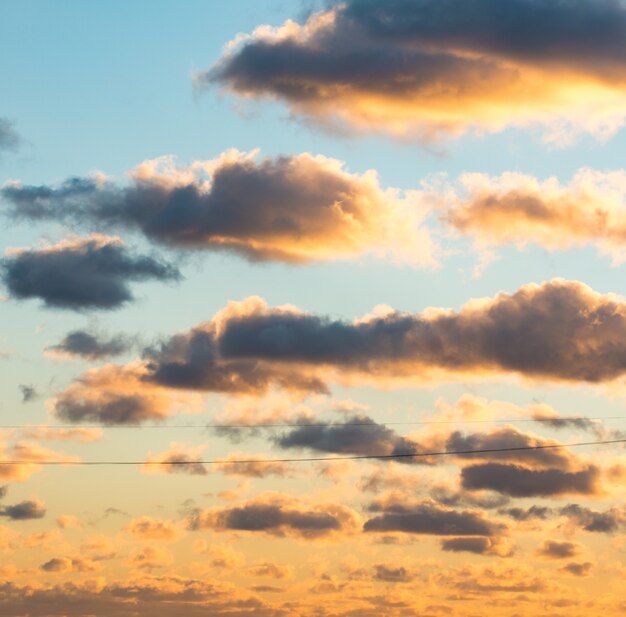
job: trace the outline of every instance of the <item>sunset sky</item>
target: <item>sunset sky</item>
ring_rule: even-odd
[[[523,617],[626,614],[626,170],[626,4],[621,0],[235,0],[227,2],[3,0],[0,4],[0,312],[0,615],[11,617],[370,617]]]

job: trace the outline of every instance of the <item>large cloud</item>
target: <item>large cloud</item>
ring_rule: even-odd
[[[626,56],[623,45],[626,34],[626,8],[617,0],[380,0],[346,0],[325,11],[311,15],[303,25],[288,20],[282,27],[259,26],[251,35],[240,35],[227,46],[221,59],[209,69],[195,75],[199,86],[216,84],[243,98],[284,99],[292,113],[332,126],[431,139],[443,134],[458,134],[467,130],[496,131],[510,125],[549,124],[553,138],[565,139],[573,128],[605,134],[623,125],[626,94]]]
[[[548,250],[561,250],[593,244],[602,254],[609,254],[617,263],[626,259],[626,175],[625,171],[602,172],[582,168],[566,186],[553,177],[542,182],[531,176],[508,172],[494,178],[483,174],[467,174],[460,177],[457,187],[447,187],[446,192],[433,193],[433,198],[445,201],[443,219],[456,230],[473,238],[479,248],[484,249],[494,246],[513,244],[521,248],[529,244],[536,244]]]
[[[140,231],[151,240],[179,248],[232,250],[252,260],[269,260],[295,263],[322,260],[357,258],[367,253],[386,255],[415,264],[434,265],[433,248],[428,232],[419,224],[427,210],[420,206],[418,193],[401,194],[397,189],[382,190],[375,171],[350,175],[339,160],[307,154],[255,160],[254,155],[230,151],[214,160],[197,161],[186,168],[176,167],[171,156],[144,162],[130,173],[130,183],[123,187],[101,178],[74,178],[57,187],[43,186],[26,186],[13,182],[0,189],[0,195],[11,207],[11,217],[33,220],[67,220],[82,226],[108,229],[112,226]]]
[[[280,537],[287,536],[305,540],[311,540],[335,537],[356,532],[358,525],[358,515],[346,506],[335,504],[322,504],[306,503],[278,493],[269,493],[255,498],[237,506],[204,510],[192,516],[189,521],[189,527],[194,530],[211,529],[218,531],[232,531],[267,534]]]
[[[479,512],[467,510],[461,511],[446,508],[433,501],[426,501],[416,502],[393,499],[380,499],[372,503],[369,509],[380,514],[366,521],[363,528],[365,532],[400,532],[416,534],[443,536],[493,536],[501,534],[504,527],[487,519]]]
[[[93,309],[114,309],[133,299],[128,283],[132,281],[142,281],[155,280],[168,281],[180,279],[180,274],[176,268],[150,257],[134,255],[127,250],[119,238],[93,235],[88,237],[62,241],[57,244],[37,249],[11,250],[1,263],[2,279],[11,295],[17,299],[39,298],[46,306],[76,310]]]
[[[102,419],[109,423],[132,422],[168,415],[172,408],[165,403],[168,391],[181,390],[259,395],[273,388],[302,392],[328,393],[328,383],[413,384],[459,379],[499,378],[514,375],[540,380],[596,383],[617,381],[626,371],[626,302],[616,295],[600,295],[581,283],[557,279],[540,284],[528,284],[514,293],[469,302],[458,311],[432,308],[415,314],[386,310],[349,322],[306,313],[288,305],[271,309],[259,297],[229,304],[212,319],[145,351],[143,360],[119,367],[109,366],[89,372],[57,398],[57,413],[66,420],[79,421]],[[150,396],[162,400],[156,408],[150,401]]]
[[[558,496],[570,494],[593,495],[598,495],[602,493],[600,482],[601,472],[596,466],[592,465],[577,471],[565,471],[556,468],[542,469],[532,469],[519,465],[509,465],[498,463],[485,463],[465,467],[461,473],[462,484],[465,489],[472,490],[491,490],[514,497],[549,496]]]

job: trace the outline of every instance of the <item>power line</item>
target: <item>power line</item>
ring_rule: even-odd
[[[480,419],[468,420],[439,420],[419,421],[363,422],[331,422],[309,423],[303,422],[279,423],[239,424],[207,423],[203,424],[156,424],[150,425],[128,424],[118,424],[82,425],[78,424],[62,425],[30,424],[0,425],[0,430],[55,429],[65,430],[78,429],[207,429],[246,429],[250,430],[268,428],[328,427],[343,426],[349,426],[370,427],[412,425],[491,424],[504,424],[537,422],[556,423],[564,423],[621,420],[626,420],[626,416],[599,416],[595,417],[577,416],[541,418]]]
[[[626,444],[626,439],[583,442],[565,444],[550,444],[535,446],[447,451],[383,454],[290,458],[222,460],[218,459],[206,460],[176,460],[154,461],[124,461],[120,460],[98,461],[32,461],[24,460],[0,461],[0,465],[11,465],[30,464],[54,466],[120,466],[167,465],[178,466],[194,464],[210,465],[225,464],[232,465],[258,463],[268,464],[277,463],[338,461],[347,460],[382,460],[437,457],[446,456],[461,456],[468,455],[531,451],[562,448],[619,444]]]

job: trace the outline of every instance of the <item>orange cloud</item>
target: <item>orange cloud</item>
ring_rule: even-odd
[[[536,244],[548,250],[562,250],[589,245],[595,246],[601,254],[610,255],[615,264],[626,260],[626,173],[622,170],[608,172],[580,169],[568,185],[562,185],[554,176],[542,182],[532,176],[509,172],[497,177],[491,177],[484,174],[466,174],[460,177],[457,187],[448,187],[432,194],[434,200],[443,201],[443,220],[458,231],[473,238],[480,250],[487,250],[491,247],[512,244],[520,248],[530,244]]]
[[[625,124],[626,70],[621,47],[626,30],[626,10],[618,2],[560,3],[521,1],[495,9],[488,1],[450,6],[433,0],[415,3],[386,0],[350,0],[310,16],[302,25],[289,20],[279,27],[260,26],[250,35],[240,35],[227,45],[221,58],[209,69],[195,74],[197,86],[217,85],[243,99],[277,99],[285,101],[292,113],[332,129],[385,133],[398,137],[431,140],[472,131],[479,133],[499,131],[510,126],[540,125],[546,128],[548,141],[566,142],[574,132],[585,131],[605,137]]]

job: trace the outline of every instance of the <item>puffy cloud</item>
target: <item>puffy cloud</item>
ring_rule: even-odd
[[[225,546],[209,543],[203,539],[195,541],[193,547],[195,552],[200,553],[209,560],[211,566],[217,568],[231,570],[242,567],[245,563],[245,554],[236,551],[229,546]]]
[[[180,248],[233,251],[251,260],[299,263],[318,260],[351,259],[370,253],[424,266],[435,266],[434,248],[428,232],[420,223],[427,213],[417,192],[402,194],[398,189],[381,189],[376,172],[369,171],[361,175],[348,173],[341,161],[308,153],[256,160],[256,152],[246,154],[231,150],[214,160],[195,162],[185,168],[177,167],[172,156],[143,162],[130,173],[130,185],[122,187],[101,178],[73,178],[58,187],[26,186],[13,182],[0,189],[0,196],[11,205],[11,217],[30,219],[66,219],[84,226],[103,225],[137,230],[153,241]]]
[[[189,520],[189,527],[194,530],[211,529],[218,531],[233,531],[266,534],[281,537],[288,536],[303,540],[325,539],[356,532],[358,525],[358,516],[348,507],[337,504],[319,504],[302,502],[288,496],[269,492],[237,506],[204,510],[192,516]]]
[[[558,496],[570,494],[597,495],[601,493],[599,468],[592,465],[578,471],[564,471],[556,468],[542,469],[530,469],[520,465],[493,463],[485,463],[465,467],[461,472],[462,486],[468,490],[491,490],[514,497],[551,496]]]
[[[565,541],[545,540],[537,550],[537,555],[549,559],[566,559],[578,556],[581,551],[581,546],[576,543]]]
[[[0,479],[9,481],[22,482],[41,469],[41,464],[50,461],[69,464],[80,461],[79,457],[58,452],[45,448],[32,441],[21,440],[11,444],[4,444],[0,438],[0,455],[2,462],[0,466]]]
[[[382,513],[366,521],[363,528],[365,532],[399,532],[415,534],[442,536],[493,536],[498,535],[502,532],[504,527],[487,519],[479,512],[466,510],[458,511],[444,507],[433,501],[427,501],[415,502],[393,499],[389,500],[379,500],[372,503],[369,510]]]
[[[510,556],[513,552],[512,548],[500,538],[486,537],[482,536],[470,537],[462,537],[448,538],[441,541],[441,547],[443,551],[452,552],[468,552],[481,555],[487,555]]]
[[[40,519],[44,517],[46,512],[45,504],[43,502],[34,500],[26,500],[14,505],[11,505],[0,508],[0,516],[3,516],[15,521],[22,520]]]
[[[146,380],[146,367],[137,363],[132,363],[123,367],[108,365],[88,371],[59,395],[55,400],[54,406],[56,415],[62,420],[70,422],[85,422],[102,423],[106,425],[134,425],[149,421],[160,422],[179,410],[195,411],[200,403],[198,397],[185,393],[175,393]]]
[[[39,298],[45,306],[75,310],[96,309],[108,310],[117,308],[134,299],[127,283],[131,281],[159,280],[164,281],[179,280],[180,274],[176,268],[151,257],[132,255],[118,237],[93,235],[88,237],[65,240],[56,244],[36,249],[12,249],[1,262],[1,277],[10,294],[17,299]]]
[[[78,573],[91,572],[98,569],[98,565],[90,560],[88,560],[81,558],[72,558],[63,557],[59,558],[53,558],[41,565],[40,569],[45,572],[52,573]]]
[[[603,512],[598,511],[575,504],[569,504],[559,509],[559,514],[568,518],[579,527],[588,532],[607,533],[617,532],[621,527],[626,526],[626,509],[622,508],[612,508]]]
[[[526,285],[515,292],[469,302],[458,311],[431,308],[419,313],[383,312],[349,322],[306,313],[288,305],[271,309],[257,296],[242,302],[229,304],[212,319],[147,350],[142,360],[123,366],[110,365],[88,372],[56,398],[57,416],[73,422],[102,421],[111,424],[161,419],[173,412],[173,390],[262,395],[277,389],[295,393],[327,393],[329,382],[380,384],[422,384],[429,381],[506,377],[512,375],[549,381],[601,383],[617,381],[626,371],[626,308],[625,300],[610,294],[600,295],[581,283],[557,279],[539,284]]]
[[[436,200],[444,200],[443,219],[456,230],[473,238],[477,246],[484,250],[494,246],[512,244],[522,248],[529,244],[536,244],[547,250],[561,250],[593,244],[602,254],[609,254],[615,262],[622,262],[626,257],[626,172],[622,170],[609,172],[581,169],[567,185],[562,185],[557,178],[552,177],[542,182],[531,176],[509,172],[497,177],[491,177],[484,174],[466,174],[460,177],[458,185],[446,187],[444,194],[438,194]]]
[[[325,425],[304,425],[300,427],[296,427],[274,438],[276,444],[283,448],[306,448],[322,452],[361,455],[405,455],[424,452],[424,448],[414,441],[397,434],[396,432],[364,415],[355,415],[347,418],[345,422],[338,422]],[[417,462],[424,463],[433,462],[429,459],[417,458],[415,459],[399,459],[408,462]]]
[[[161,541],[170,542],[179,539],[183,533],[181,527],[173,521],[155,518],[147,516],[142,517],[132,520],[130,524],[124,530],[138,540],[145,541]]]
[[[391,583],[406,583],[410,582],[415,578],[415,574],[403,566],[395,567],[382,564],[376,564],[374,567],[374,579],[379,581]]]
[[[522,522],[530,520],[545,520],[554,512],[551,508],[544,506],[539,506],[533,505],[526,509],[518,507],[508,508],[499,510],[499,513],[509,516],[515,520]]]
[[[292,568],[271,562],[263,562],[250,567],[247,572],[251,575],[258,577],[266,577],[281,580],[290,577],[292,573]]]
[[[76,330],[68,332],[61,342],[56,345],[50,347],[46,350],[46,354],[55,357],[72,359],[77,357],[93,361],[123,354],[129,351],[133,343],[123,336],[119,335],[108,338],[103,338],[97,333],[91,332],[84,330]]]
[[[166,451],[155,455],[148,456],[143,467],[144,473],[158,473],[167,474],[176,473],[194,475],[207,475],[207,470],[205,466],[202,462],[202,453],[206,446],[204,445],[193,447],[173,442]]]
[[[150,570],[157,568],[162,568],[171,566],[174,560],[173,556],[167,551],[159,547],[147,546],[134,552],[128,560],[126,564],[134,568]]]
[[[560,571],[578,577],[585,577],[590,576],[593,568],[593,563],[589,562],[582,563],[570,563],[560,568]]]
[[[487,132],[538,123],[548,127],[550,139],[564,139],[579,130],[608,135],[624,123],[626,63],[622,42],[626,35],[626,10],[618,0],[568,0],[556,3],[549,0],[447,0],[349,0],[312,15],[302,25],[290,20],[279,27],[260,26],[250,35],[240,35],[226,47],[222,57],[210,68],[195,75],[197,86],[217,85],[245,99],[283,99],[292,113],[334,128],[381,132],[403,137],[414,136],[428,140],[469,130]]]

